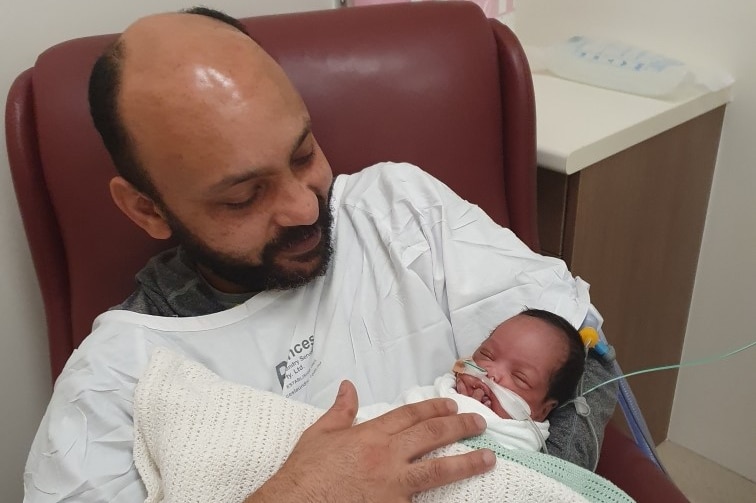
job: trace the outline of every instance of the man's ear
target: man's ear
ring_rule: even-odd
[[[153,200],[139,191],[131,184],[119,175],[110,180],[110,189],[111,195],[115,203],[124,214],[155,239],[168,239],[171,235],[171,230],[159,208]]]

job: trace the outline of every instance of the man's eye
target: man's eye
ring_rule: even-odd
[[[254,201],[254,198],[250,198],[243,201],[237,202],[230,202],[224,203],[224,206],[231,209],[243,209],[250,206]]]
[[[313,160],[315,153],[314,149],[307,154],[302,156],[292,159],[292,163],[296,166],[304,166],[310,163]]]
[[[235,210],[243,209],[248,207],[255,203],[259,196],[261,192],[261,188],[257,186],[249,197],[245,199],[240,201],[228,202],[223,203],[224,206],[230,209]]]

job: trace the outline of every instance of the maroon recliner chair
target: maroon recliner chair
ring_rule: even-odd
[[[312,116],[314,131],[336,174],[353,172],[379,161],[408,161],[423,167],[469,200],[478,204],[502,225],[509,227],[532,248],[538,250],[535,196],[536,153],[535,102],[527,60],[514,34],[499,22],[487,19],[474,4],[463,2],[428,2],[250,18],[243,20],[253,35],[281,64],[303,96]],[[14,183],[45,306],[53,377],[57,376],[74,348],[88,335],[95,315],[120,302],[134,289],[133,276],[152,255],[169,245],[151,239],[122,215],[109,198],[108,181],[116,172],[89,118],[86,83],[94,60],[116,35],[104,35],[71,40],[55,46],[40,55],[34,67],[21,74],[10,89],[6,110],[7,146]],[[609,425],[597,470],[640,502],[687,502],[671,481],[628,438]]]

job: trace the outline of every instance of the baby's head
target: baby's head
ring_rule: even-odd
[[[571,324],[561,317],[548,311],[528,309],[500,324],[477,349],[472,357],[476,364],[486,370],[488,377],[496,383],[514,392],[525,400],[530,407],[532,420],[543,421],[556,406],[572,398],[584,369],[585,350],[579,334]],[[456,390],[460,393],[474,398],[490,408],[499,416],[509,418],[487,385],[472,375],[458,374]]]

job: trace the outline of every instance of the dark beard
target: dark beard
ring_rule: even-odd
[[[197,264],[211,271],[221,279],[239,286],[249,293],[268,290],[284,290],[297,288],[306,284],[315,278],[324,275],[328,267],[333,252],[332,243],[332,231],[333,217],[330,207],[331,194],[329,192],[328,203],[321,197],[317,196],[319,211],[318,221],[311,225],[284,228],[275,239],[264,246],[260,265],[251,265],[234,257],[215,251],[199,239],[177,218],[166,208],[162,208],[167,222],[172,231],[173,236],[184,249],[188,257]],[[290,245],[308,237],[318,229],[321,233],[321,240],[317,247],[298,258],[297,261],[308,262],[318,257],[319,261],[314,270],[306,274],[288,270],[275,264],[275,256]]]

